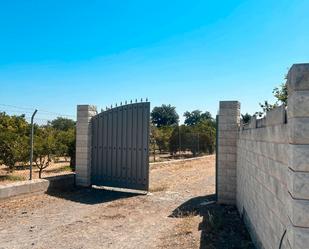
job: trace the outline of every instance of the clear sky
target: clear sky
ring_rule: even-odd
[[[75,115],[76,104],[95,104],[100,108],[117,102],[148,97],[152,105],[171,104],[177,107],[178,114],[182,115],[184,111],[198,109],[216,114],[219,100],[239,100],[242,104],[242,112],[253,113],[258,110],[258,103],[266,99],[272,100],[272,88],[282,83],[288,68],[294,63],[309,62],[309,0],[212,1],[204,0],[186,1],[182,0],[130,1],[103,0],[99,1],[20,0],[0,1],[0,104],[37,108],[53,112]],[[0,110],[14,110],[7,107],[0,106]]]

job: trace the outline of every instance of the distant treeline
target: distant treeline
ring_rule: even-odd
[[[158,151],[161,153],[164,152],[169,152],[172,156],[177,152],[191,152],[194,156],[201,153],[211,154],[215,151],[216,121],[208,111],[204,112],[197,110],[191,112],[187,111],[182,115],[185,117],[184,124],[179,125],[179,116],[176,111],[176,107],[169,105],[163,105],[158,107],[154,107],[151,113],[151,131],[150,144],[153,155]]]

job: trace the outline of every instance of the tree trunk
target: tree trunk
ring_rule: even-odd
[[[42,170],[44,169],[40,168],[39,169],[39,177],[41,180]]]

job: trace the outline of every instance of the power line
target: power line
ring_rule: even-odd
[[[64,114],[55,112],[47,111],[42,109],[38,109],[38,111],[42,114],[46,114],[44,115],[49,114],[58,116],[67,117],[72,117],[76,118],[76,116],[74,115]],[[0,106],[2,106],[18,109],[23,110],[27,110],[25,111],[24,112],[28,111],[26,112],[31,113],[36,109],[37,108],[23,107],[14,105],[0,104]],[[14,111],[16,110],[12,110],[10,111]],[[31,110],[32,112],[30,112]]]

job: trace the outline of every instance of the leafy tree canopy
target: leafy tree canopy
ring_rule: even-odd
[[[203,113],[203,112],[199,110],[195,110],[191,112],[187,111],[184,114],[185,119],[184,123],[189,126],[192,126],[197,124],[203,120],[212,120],[212,118],[211,113],[207,111]]]
[[[29,131],[29,126],[26,120],[24,115],[18,116],[11,116],[6,114],[3,111],[0,115],[0,161],[9,167],[10,170],[13,170],[17,162],[24,162],[27,160],[29,149],[29,139],[28,135]]]
[[[276,99],[276,103],[272,104],[265,100],[264,103],[259,103],[259,104],[262,109],[263,110],[255,113],[255,114],[261,117],[262,116],[268,111],[274,108],[283,104],[286,106],[287,106],[288,96],[287,82],[283,83],[280,86],[273,89],[273,95]],[[287,75],[285,78],[286,81],[287,77]]]
[[[53,120],[48,122],[48,126],[49,125],[53,128],[57,130],[66,131],[70,130],[75,128],[75,121],[74,121],[71,119],[60,117],[57,118]]]
[[[158,107],[154,107],[151,113],[152,124],[153,122],[157,127],[168,126],[177,125],[177,124],[179,120],[179,116],[176,111],[176,107],[169,105],[171,104],[167,105],[163,104],[162,106]]]
[[[247,113],[245,114],[240,115],[242,116],[243,123],[245,124],[249,123],[252,117],[250,114]]]

